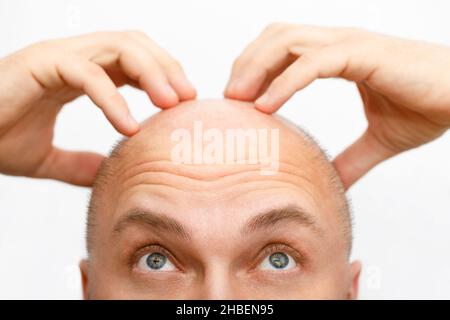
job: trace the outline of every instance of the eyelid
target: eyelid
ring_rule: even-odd
[[[282,252],[286,253],[292,257],[295,261],[296,265],[303,266],[305,258],[299,251],[295,249],[288,245],[280,243],[270,243],[260,250],[251,269],[255,269],[262,263],[265,258],[274,253],[278,252]]]
[[[167,258],[174,266],[177,270],[178,271],[183,271],[180,264],[174,256],[172,253],[162,246],[158,244],[150,244],[152,245],[147,245],[137,250],[135,254],[133,256],[131,265],[132,265],[134,269],[137,265],[140,259],[147,254],[149,254],[155,252],[165,255]]]

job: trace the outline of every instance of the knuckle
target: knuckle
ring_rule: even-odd
[[[356,41],[361,39],[364,35],[367,32],[363,29],[354,27],[342,27],[344,28],[339,28],[337,31],[340,36],[345,40],[352,40]]]
[[[24,50],[33,54],[35,53],[39,53],[41,54],[49,51],[55,49],[55,40],[44,40],[46,41],[42,41],[32,44],[24,49]]]
[[[114,102],[117,106],[121,105],[122,101],[123,101],[122,97],[119,92],[115,89],[109,92],[105,92],[105,96],[106,96],[108,101],[110,101]]]
[[[308,52],[304,52],[306,53],[303,53],[300,59],[305,64],[312,64],[314,60],[315,56],[316,53]]]
[[[278,81],[276,81],[280,84],[286,83],[290,81],[291,80],[291,76],[290,75],[288,72],[286,72],[282,73],[278,78]]]
[[[172,58],[168,66],[169,71],[178,72],[179,72],[184,69],[183,68],[181,65],[180,61],[177,60]]]
[[[285,43],[290,44],[299,42],[299,39],[302,39],[307,31],[303,28],[298,26],[291,26],[290,28],[286,28],[279,36],[279,38],[283,39]]]
[[[285,29],[288,24],[280,22],[272,22],[264,29],[264,33],[269,33],[278,32]]]
[[[120,45],[128,45],[133,41],[135,40],[131,33],[128,31],[123,31],[116,34],[117,38],[116,40],[117,40]]]
[[[98,78],[103,77],[104,73],[103,69],[99,66],[93,63],[89,63],[86,67],[86,72],[92,77]]]
[[[273,84],[273,88],[276,90],[284,88],[286,88],[288,84],[292,82],[291,76],[289,73],[285,72],[276,77],[278,78],[274,80]]]
[[[127,33],[131,36],[135,37],[148,38],[147,34],[144,32],[140,30],[130,30],[125,32]]]
[[[175,59],[171,59],[169,62],[164,65],[164,67],[167,71],[167,72],[172,74],[175,73],[179,73],[183,70],[180,62]]]
[[[265,68],[264,63],[264,59],[260,57],[253,57],[252,59],[247,62],[247,66],[251,69],[258,69]]]
[[[55,40],[48,40],[35,43],[25,48],[17,53],[17,57],[20,57],[23,61],[29,65],[35,64],[35,65],[46,62],[46,63],[50,63],[51,61],[55,61],[61,58],[61,56],[64,56],[63,52],[64,50],[57,44]]]

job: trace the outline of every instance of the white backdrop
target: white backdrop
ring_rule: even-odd
[[[180,61],[197,88],[200,98],[220,98],[233,60],[250,40],[257,36],[264,26],[271,22],[279,21],[331,26],[355,26],[400,36],[439,42],[450,46],[450,1],[357,1],[297,1],[231,1],[186,0],[174,1],[112,1],[0,0],[0,57],[35,41],[103,30],[139,29],[146,32]],[[364,299],[423,298],[450,298],[450,133],[423,147],[404,154],[377,167],[350,191],[355,216],[355,240],[353,257],[364,262],[360,297]],[[80,258],[84,256],[84,226],[89,190],[52,181],[0,176],[0,298],[80,299],[80,283],[77,265]],[[360,135],[366,125],[359,97],[353,84],[338,80],[320,80],[296,95],[280,112],[309,130],[333,156]],[[55,143],[64,148],[93,150],[106,153],[119,136],[87,98],[81,98],[67,106],[60,115],[57,125]],[[130,88],[123,88],[123,92],[137,118],[143,120],[155,111],[144,94]]]

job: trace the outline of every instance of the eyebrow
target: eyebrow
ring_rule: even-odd
[[[256,215],[249,220],[244,226],[241,230],[241,234],[245,235],[262,230],[269,228],[273,228],[275,225],[284,223],[293,222],[303,225],[311,229],[317,233],[321,233],[323,231],[319,227],[313,215],[304,209],[298,206],[289,205],[279,208],[274,208]]]
[[[117,223],[114,228],[114,233],[119,233],[123,230],[130,225],[137,224],[146,225],[158,230],[164,232],[170,233],[179,237],[189,240],[191,237],[190,233],[186,227],[176,220],[170,217],[165,214],[152,212],[142,209],[133,209],[121,219]]]
[[[251,218],[246,222],[241,230],[241,235],[245,235],[273,227],[278,224],[293,222],[303,225],[310,228],[317,233],[321,233],[321,229],[318,227],[317,223],[312,214],[297,206],[290,205],[282,207],[270,209],[258,214]],[[189,229],[175,219],[170,217],[162,213],[158,213],[138,208],[131,210],[122,218],[118,222],[113,229],[114,233],[120,233],[129,226],[135,224],[144,224],[160,231],[170,233],[186,240],[191,240],[191,234]]]

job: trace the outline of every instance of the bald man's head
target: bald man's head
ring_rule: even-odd
[[[138,134],[119,143],[102,166],[93,189],[88,216],[88,242],[89,262],[84,264],[85,287],[90,297],[128,298],[338,298],[352,297],[356,293],[357,266],[348,263],[351,241],[351,227],[349,210],[342,186],[331,164],[316,143],[302,131],[284,119],[260,113],[251,104],[228,100],[185,102],[174,108],[160,112],[146,121]]]

